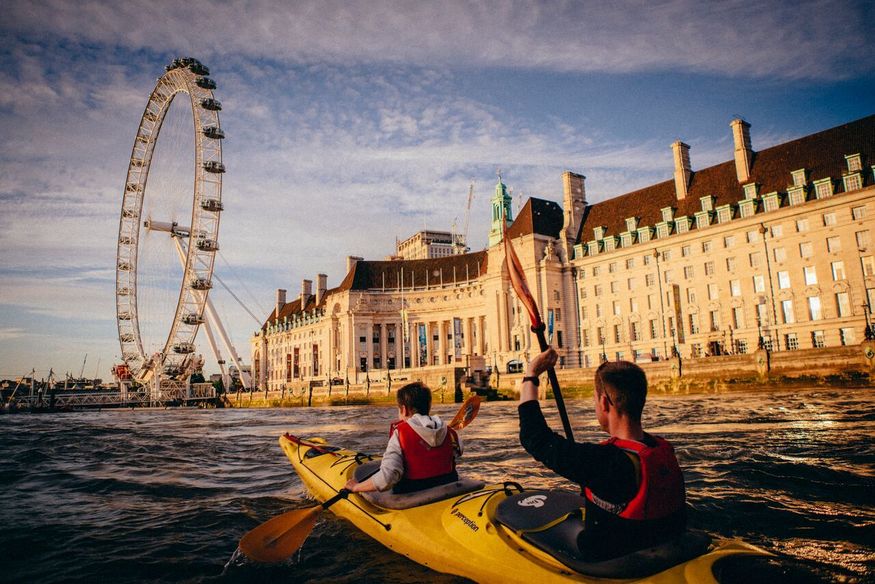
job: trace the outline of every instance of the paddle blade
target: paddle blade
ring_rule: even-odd
[[[507,230],[506,225],[503,225],[503,243],[505,251],[506,262],[511,284],[517,296],[528,311],[533,329],[541,325],[541,317],[535,300],[530,290],[520,261],[507,234]]]
[[[464,428],[473,421],[479,411],[481,400],[480,396],[474,395],[466,399],[459,411],[449,424],[449,427],[457,431]]]
[[[240,549],[247,558],[258,562],[273,563],[285,560],[301,547],[306,539],[312,531],[319,514],[322,510],[322,505],[303,509],[297,509],[284,513],[261,524],[244,535],[239,544]]]

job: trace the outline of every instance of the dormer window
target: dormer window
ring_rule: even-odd
[[[845,192],[849,192],[853,191],[858,190],[862,187],[862,183],[861,174],[858,172],[854,172],[854,173],[843,176],[844,190]]]
[[[604,247],[604,251],[613,251],[616,247],[616,236],[608,236],[603,239]]]
[[[862,170],[861,156],[858,152],[857,154],[846,155],[847,167],[849,173],[858,172]]]
[[[661,208],[662,218],[664,222],[669,222],[673,220],[674,216],[674,208],[670,207]]]
[[[605,232],[606,228],[605,226],[598,226],[593,229],[594,233],[594,238],[597,240],[603,239],[604,237]]]
[[[588,242],[587,243],[588,255],[593,256],[599,253],[599,240],[593,240]]]
[[[800,169],[791,172],[793,182],[793,186],[799,187],[800,186],[804,186],[806,183],[806,169]]]
[[[626,230],[631,232],[637,230],[638,221],[638,217],[630,217],[625,219],[626,225]]]
[[[656,232],[657,238],[664,238],[669,236],[670,232],[670,224],[665,221],[658,223],[656,227]]]
[[[642,243],[648,242],[652,239],[652,235],[653,229],[650,227],[642,227],[637,230],[638,237],[638,241]]]
[[[577,244],[573,246],[573,259],[577,259],[583,257],[584,255],[584,248],[583,244]]]
[[[754,199],[746,199],[739,202],[739,213],[742,218],[753,216],[756,212],[757,206],[757,201]]]
[[[766,212],[777,210],[780,206],[781,200],[780,195],[776,192],[772,192],[763,196],[763,207]]]
[[[756,199],[757,195],[757,183],[749,183],[744,186],[745,199],[751,200]]]
[[[717,215],[718,223],[726,223],[732,220],[732,205],[724,205],[717,208]]]
[[[629,247],[634,243],[633,236],[634,232],[625,232],[621,234],[621,246],[625,248],[625,247]]]
[[[696,212],[695,216],[696,220],[696,228],[701,229],[706,227],[710,225],[713,214],[713,212],[709,210],[710,211],[702,211]]]
[[[804,186],[797,186],[799,187],[788,188],[789,205],[794,206],[799,205],[805,202],[806,198],[806,192]]]
[[[690,225],[690,221],[688,217],[683,216],[676,219],[675,221],[676,233],[688,233]]]
[[[701,211],[714,211],[714,203],[715,197],[710,195],[700,198],[701,204]]]
[[[833,186],[832,181],[829,177],[824,179],[821,179],[814,182],[815,188],[815,193],[817,198],[821,199],[833,196]]]

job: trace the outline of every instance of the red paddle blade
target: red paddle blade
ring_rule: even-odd
[[[507,235],[506,224],[503,227],[503,244],[505,249],[506,261],[512,287],[523,304],[526,308],[531,320],[532,327],[536,328],[541,325],[541,317],[535,300],[529,289],[521,263],[514,250],[512,243]]]
[[[479,411],[481,400],[480,396],[474,395],[466,399],[459,411],[448,426],[457,431],[462,429],[468,425],[476,416]]]

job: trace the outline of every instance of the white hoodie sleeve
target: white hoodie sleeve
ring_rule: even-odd
[[[377,473],[372,476],[372,480],[375,487],[380,491],[385,491],[391,488],[401,480],[404,472],[404,461],[397,430],[395,431],[390,438],[382,459],[380,469]]]

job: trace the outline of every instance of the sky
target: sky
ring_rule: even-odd
[[[593,2],[250,0],[208,1],[6,0],[0,25],[0,380],[35,373],[110,378],[109,367],[120,360],[115,303],[115,261],[121,198],[132,145],[148,97],[170,60],[192,55],[210,68],[223,109],[223,202],[216,273],[230,291],[218,285],[210,295],[238,352],[249,362],[249,338],[272,309],[277,287],[299,295],[301,280],[327,273],[329,289],[343,280],[348,254],[379,261],[394,251],[395,241],[424,228],[463,231],[470,185],[474,185],[467,237],[473,251],[486,247],[492,197],[499,169],[518,206],[529,196],[562,202],[561,172],[569,170],[586,175],[587,202],[594,203],[672,178],[671,143],[679,138],[690,145],[693,170],[732,159],[731,120],[740,116],[749,122],[755,151],[875,113],[875,4],[866,1],[718,2],[695,0]],[[192,206],[191,117],[181,99],[176,99],[162,131],[145,201],[153,219],[185,222]],[[149,233],[138,278],[148,345],[160,345],[169,328],[182,271],[170,242]],[[208,374],[218,371],[199,333]]]

